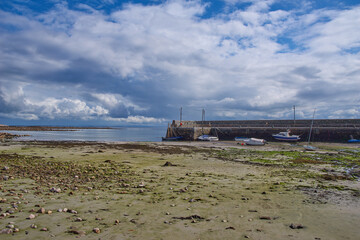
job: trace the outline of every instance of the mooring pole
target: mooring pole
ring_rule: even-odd
[[[182,120],[182,107],[180,107],[180,127],[182,124],[181,125]]]
[[[295,116],[295,105],[293,105],[294,115],[294,128],[295,126],[295,119],[296,121]]]

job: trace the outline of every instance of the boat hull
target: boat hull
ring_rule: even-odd
[[[177,137],[169,137],[165,138],[167,137],[162,137],[162,141],[180,141],[185,139],[181,136]]]
[[[292,142],[299,141],[300,139],[300,137],[298,136],[289,136],[291,137],[283,136],[279,136],[273,135],[273,136],[276,140],[283,141],[294,141]]]
[[[203,136],[199,136],[197,139],[197,140],[202,141],[217,141],[219,140],[218,137],[206,135],[201,135]]]

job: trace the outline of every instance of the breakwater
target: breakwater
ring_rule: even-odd
[[[220,140],[234,140],[235,137],[250,137],[261,138],[270,141],[276,141],[271,135],[290,129],[291,134],[300,135],[302,141],[307,141],[310,132],[311,120],[303,119],[305,120],[249,120],[227,121],[180,121],[173,121],[168,127],[166,137],[181,136],[188,140],[196,140],[197,137],[203,134],[218,136]],[[360,140],[360,119],[314,119],[313,128],[311,135],[311,142],[345,142],[352,137]]]

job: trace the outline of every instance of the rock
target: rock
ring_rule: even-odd
[[[115,225],[119,224],[120,222],[117,218],[114,222]]]
[[[224,219],[224,220],[221,221],[225,223],[227,222],[228,222],[228,221]]]
[[[84,220],[83,219],[79,217],[75,219],[76,222],[80,222]]]
[[[235,230],[235,228],[231,226],[230,226],[224,229],[228,230]]]
[[[45,209],[46,208],[41,208],[36,212],[39,213],[44,214],[46,212]]]
[[[40,231],[48,231],[48,228],[44,227],[45,228],[40,229]]]
[[[30,228],[36,229],[37,227],[37,225],[33,224],[32,225],[31,223]]]
[[[93,232],[99,234],[101,232],[100,229],[101,228],[93,228]]]
[[[36,216],[34,214],[30,214],[28,218],[29,219],[34,219]]]
[[[60,208],[56,211],[59,212],[63,212],[63,209]]]
[[[74,227],[70,227],[70,230],[67,232],[74,234],[82,236],[85,236],[86,232],[85,234],[85,231],[79,230],[78,229]]]
[[[9,179],[9,176],[3,176],[3,180],[6,181]]]
[[[14,229],[16,227],[12,224],[10,224],[5,227],[7,228]]]
[[[295,224],[291,223],[289,227],[293,229],[302,229],[305,227],[301,224]]]
[[[52,187],[50,190],[50,192],[59,193],[61,192],[61,189],[60,188]]]
[[[172,163],[168,161],[163,165],[164,167],[169,166],[178,166],[176,164],[172,164]]]
[[[8,229],[4,229],[0,231],[0,234],[12,234],[13,233],[13,229],[12,229],[6,228]]]
[[[47,214],[51,215],[49,214],[52,214],[52,212],[53,211],[49,210],[48,209]]]
[[[273,220],[273,218],[269,216],[260,216],[259,219],[264,220]]]
[[[4,166],[3,169],[5,171],[9,170],[9,167],[8,166]]]

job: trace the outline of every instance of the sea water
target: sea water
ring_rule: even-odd
[[[74,129],[62,131],[3,131],[10,133],[20,135],[30,135],[27,136],[16,138],[16,140],[21,141],[31,141],[35,140],[42,141],[86,141],[109,142],[123,141],[136,142],[146,142],[150,141],[154,142],[158,142],[162,140],[161,137],[166,135],[166,127],[119,127],[115,128],[110,128],[102,129],[98,128],[94,129]]]

